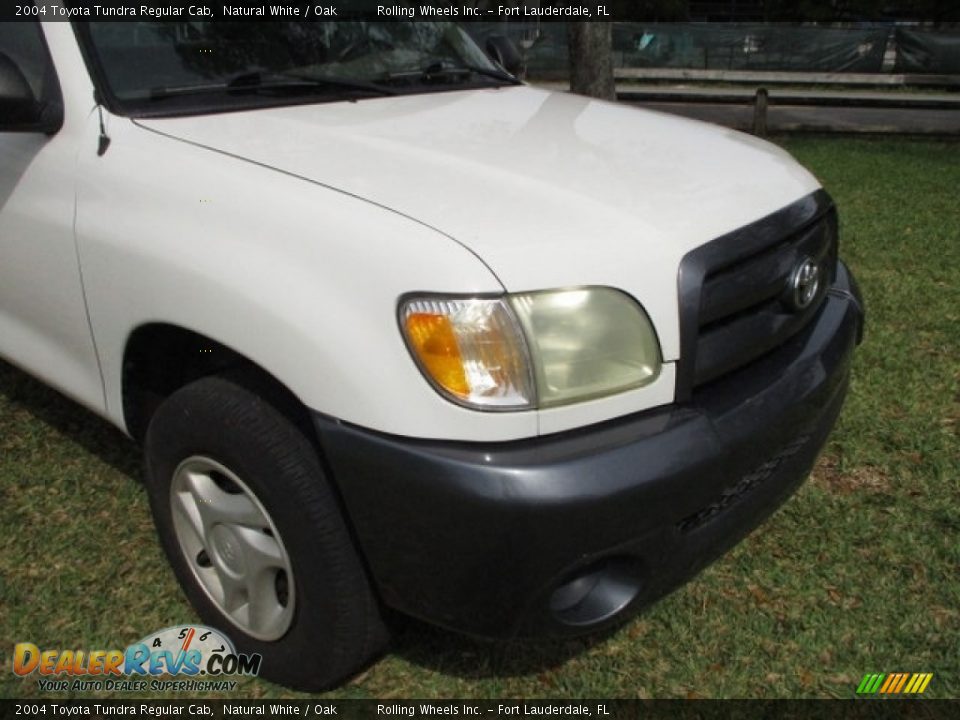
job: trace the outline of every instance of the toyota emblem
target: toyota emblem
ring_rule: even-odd
[[[809,307],[816,297],[820,288],[821,274],[819,265],[810,258],[805,258],[796,266],[789,280],[788,288],[790,301],[794,309],[800,311]]]

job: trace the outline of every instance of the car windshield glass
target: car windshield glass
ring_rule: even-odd
[[[452,23],[335,21],[331,22],[190,22],[78,22],[77,31],[108,94],[120,111],[132,113],[199,112],[254,105],[355,99],[482,86],[495,86],[516,82],[485,55],[462,29]]]

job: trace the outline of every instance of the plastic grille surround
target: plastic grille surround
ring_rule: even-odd
[[[820,309],[829,286],[835,278],[838,253],[836,212],[829,197],[824,191],[818,191],[781,210],[690,252],[682,261],[679,278],[681,327],[681,360],[679,366],[677,399],[688,400],[694,389],[747,365],[777,348],[807,325]],[[796,289],[792,285],[798,267],[811,260],[819,274],[815,294],[808,304],[799,309],[791,299]]]

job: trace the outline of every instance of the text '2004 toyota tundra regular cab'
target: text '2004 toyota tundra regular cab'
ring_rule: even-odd
[[[840,411],[864,317],[854,280],[838,257],[837,217],[832,202],[811,175],[774,145],[726,129],[523,85],[451,23],[20,22],[0,27],[0,354],[101,415],[144,444],[148,495],[162,543],[183,589],[204,621],[230,635],[242,652],[263,654],[262,675],[297,688],[328,688],[376,656],[387,640],[384,607],[480,637],[576,633],[608,626],[664,595],[742,538],[785,500],[807,475]]]

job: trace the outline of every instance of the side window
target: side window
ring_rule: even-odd
[[[16,64],[27,80],[36,98],[46,98],[55,88],[55,77],[51,60],[38,22],[0,22],[0,52],[4,53]]]

